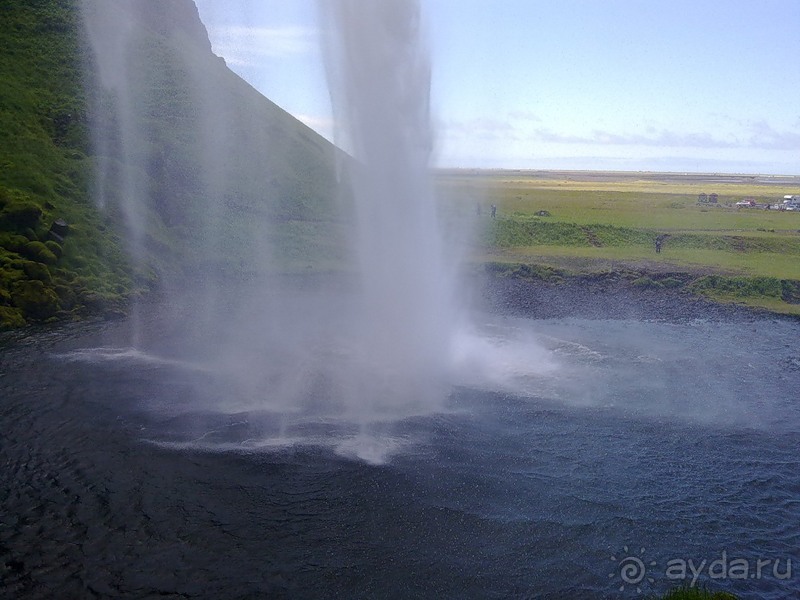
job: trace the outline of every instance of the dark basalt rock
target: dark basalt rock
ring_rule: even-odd
[[[49,232],[56,237],[56,241],[63,242],[63,239],[67,234],[69,230],[69,226],[67,222],[63,219],[58,219],[53,222],[50,228]]]

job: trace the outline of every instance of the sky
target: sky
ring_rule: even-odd
[[[436,141],[434,166],[471,168],[625,170],[751,173],[800,175],[800,0],[421,0],[422,17],[432,68],[432,124]],[[316,0],[196,0],[216,54],[264,95],[326,137],[333,139],[330,102],[322,56]]]

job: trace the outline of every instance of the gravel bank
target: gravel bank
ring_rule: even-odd
[[[487,274],[481,278],[480,308],[496,313],[540,319],[553,319],[566,318],[655,320],[669,322],[684,322],[698,319],[707,320],[743,321],[747,322],[767,318],[778,319],[791,318],[766,311],[737,305],[717,303],[678,289],[649,289],[632,285],[629,279],[613,275],[584,275],[572,277],[558,283],[508,276]]]

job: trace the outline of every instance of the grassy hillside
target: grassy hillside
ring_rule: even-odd
[[[121,312],[130,296],[177,278],[189,281],[215,273],[242,277],[265,268],[286,270],[328,265],[342,257],[345,227],[335,207],[334,149],[329,143],[259,94],[214,56],[192,0],[165,3],[130,2],[136,12],[126,60],[130,86],[137,93],[127,114],[120,110],[125,101],[116,91],[99,85],[99,64],[91,52],[81,24],[79,0],[0,0],[0,83],[0,328],[108,311]],[[120,5],[99,4],[116,11]]]
[[[83,86],[76,11],[70,2],[0,0],[0,46],[0,126],[0,327],[19,326],[28,321],[40,321],[104,309],[116,310],[132,284],[113,226],[97,212],[88,195],[92,170],[87,125],[87,106]],[[67,224],[51,232],[51,227],[59,219]]]
[[[210,275],[247,275],[267,269],[291,269],[324,265],[342,254],[343,229],[335,202],[336,178],[333,146],[259,93],[227,68],[223,60],[212,54],[205,30],[191,0],[180,0],[170,3],[134,2],[125,23],[134,23],[123,61],[111,69],[127,68],[128,94],[123,94],[104,82],[102,58],[95,61],[92,104],[96,152],[105,178],[96,193],[100,202],[126,224],[126,237],[132,255],[145,257],[140,267],[164,277],[206,278]],[[102,10],[109,5],[95,1]]]

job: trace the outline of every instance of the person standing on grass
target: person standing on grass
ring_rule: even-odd
[[[655,247],[656,253],[660,253],[661,252],[662,240],[659,236],[655,241]]]
[[[496,218],[497,206],[494,204],[492,204],[491,207],[491,216],[493,219]]]

